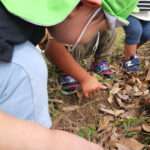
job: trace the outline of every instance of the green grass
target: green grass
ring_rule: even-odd
[[[57,117],[59,115],[59,111],[56,109],[55,108],[53,103],[50,103],[49,105],[52,117]]]
[[[86,140],[91,141],[92,134],[93,136],[96,132],[96,128],[95,125],[90,125],[92,126],[88,126],[84,129],[80,129],[77,133],[76,131],[76,134],[82,137],[88,139]]]
[[[113,54],[115,54],[123,51],[124,47],[123,43],[124,43],[125,36],[124,31],[122,27],[118,27],[120,28],[117,28],[117,35],[115,43],[115,47],[116,47],[114,51],[113,50]]]
[[[144,121],[148,118],[129,118],[131,119],[126,119],[122,121],[117,121],[111,125],[116,126],[123,126],[125,131],[125,136],[128,137],[130,137],[138,134],[141,132],[128,132],[129,128],[134,124],[137,123],[141,123],[146,122]]]

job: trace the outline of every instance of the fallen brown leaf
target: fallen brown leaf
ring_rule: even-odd
[[[62,107],[62,111],[69,112],[73,111],[79,108],[78,107],[77,105],[73,105],[73,106]]]
[[[62,100],[54,99],[49,99],[49,102],[53,102],[61,104],[64,103]]]
[[[99,131],[106,129],[109,125],[110,121],[112,121],[112,117],[110,116],[104,116],[103,121],[100,121],[98,131]]]
[[[118,98],[120,98],[125,101],[125,100],[129,100],[129,96],[127,95],[123,95],[119,93],[116,94],[120,97]]]
[[[124,110],[114,110],[103,108],[101,108],[101,111],[105,112],[112,115],[116,116],[116,117],[125,112]]]
[[[114,100],[114,94],[110,94],[107,100],[108,100],[108,101],[111,105]]]
[[[150,80],[150,66],[149,64],[149,69],[145,80],[148,81]]]
[[[110,92],[110,94],[114,94],[118,93],[121,89],[120,87],[119,89],[119,83],[115,83],[115,84]]]
[[[122,116],[119,116],[123,119],[137,118],[138,114],[136,109],[130,109],[130,110],[120,115]]]
[[[80,87],[79,89],[78,87],[77,92],[77,97],[78,97],[80,101],[83,100],[83,96],[84,98],[83,93]]]
[[[118,104],[121,108],[124,108],[126,106],[124,104],[118,96],[116,99],[116,100]]]
[[[124,140],[117,143],[116,146],[120,145],[119,146],[119,148],[124,148],[124,150],[142,150],[144,147],[144,145],[140,143],[136,140],[133,138],[125,138]],[[121,150],[123,149],[118,149]]]
[[[133,88],[133,87],[128,84],[126,84],[126,91],[129,92],[134,89]]]
[[[117,146],[118,150],[133,150],[121,144],[117,143],[116,144],[116,148]]]
[[[132,76],[131,79],[130,79],[126,82],[130,85],[134,85],[136,80],[134,76]]]
[[[142,128],[141,126],[136,126],[138,127],[130,127],[128,130],[128,132],[140,132]]]
[[[150,132],[150,125],[146,124],[148,123],[143,123],[142,126],[143,130],[147,132]]]

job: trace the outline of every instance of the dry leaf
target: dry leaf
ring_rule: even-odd
[[[116,116],[116,117],[125,112],[124,110],[114,110],[114,111],[110,109],[102,108],[101,107],[101,111],[105,112],[112,115]]]
[[[99,131],[106,129],[109,125],[109,122],[113,120],[111,119],[115,120],[110,116],[104,116],[103,121],[100,121],[99,127],[98,130]]]
[[[150,80],[150,65],[149,67],[149,71],[148,72],[145,80],[148,81]]]
[[[126,84],[126,91],[130,92],[131,91],[133,90],[133,87],[128,84]]]
[[[144,70],[148,70],[150,66],[149,67],[149,63],[150,65],[149,60],[145,60],[144,63]]]
[[[150,92],[149,89],[148,89],[144,91],[143,96],[149,95]]]
[[[143,127],[139,126],[137,127],[130,127],[128,130],[128,132],[140,132],[142,128]]]
[[[130,110],[136,108],[135,104],[130,104],[123,107],[125,110]],[[138,106],[139,106],[139,105],[138,104]]]
[[[110,140],[112,143],[118,141],[119,140],[121,135],[117,133],[117,128],[115,126],[112,130],[112,134],[111,135]]]
[[[110,89],[114,88],[113,87],[113,83],[111,82],[105,82],[105,85]]]
[[[142,127],[144,131],[149,132],[150,132],[150,126],[146,123],[142,124]]]
[[[117,146],[118,150],[133,150],[121,144],[117,143],[116,144],[116,148]]]
[[[110,90],[110,94],[114,94],[118,93],[121,89],[120,87],[119,89],[119,83],[116,83],[113,87],[111,91]]]
[[[124,108],[125,106],[119,97],[117,97],[116,100],[120,107]]]
[[[116,117],[125,112],[124,110],[115,110],[114,113]]]
[[[79,100],[83,100],[83,96],[84,98],[83,93],[80,87],[79,89],[78,87],[77,92],[77,98],[78,96]]]
[[[49,102],[53,102],[61,104],[64,103],[62,100],[54,99],[49,99]]]
[[[110,95],[107,100],[108,100],[108,101],[111,105],[114,100],[114,96],[115,95],[111,94]]]
[[[143,94],[143,92],[137,92],[132,95],[136,96],[142,96]]]
[[[133,91],[134,89],[135,93],[139,92],[139,90],[137,86],[133,86]]]
[[[110,109],[101,108],[101,111],[105,112],[109,114],[114,115],[114,111]]]
[[[149,86],[148,82],[146,81],[142,82],[141,82],[139,86],[139,88],[141,91],[145,91]]]
[[[132,76],[131,79],[130,79],[126,82],[131,85],[134,85],[136,80],[134,76]]]
[[[139,78],[136,78],[136,80],[139,85],[142,84],[142,83]]]
[[[130,110],[122,114],[120,117],[123,119],[137,118],[137,116],[138,114],[136,109],[130,109]]]
[[[128,100],[129,98],[129,96],[127,95],[123,95],[119,93],[116,94],[120,97],[118,98],[121,98],[123,100]]]
[[[66,112],[70,112],[75,110],[79,108],[78,107],[77,105],[73,105],[73,106],[62,107],[62,110]]]
[[[123,146],[125,147],[123,148],[128,148],[130,150],[142,150],[144,147],[144,145],[140,143],[136,140],[132,138],[125,138],[124,140],[117,143],[116,145],[119,144]],[[120,150],[121,150],[121,149],[120,148]]]

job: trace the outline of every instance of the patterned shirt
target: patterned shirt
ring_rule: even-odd
[[[150,0],[139,0],[138,6],[141,12],[142,11],[150,11]]]

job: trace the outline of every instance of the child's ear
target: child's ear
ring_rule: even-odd
[[[87,3],[89,3],[87,4],[94,6],[92,7],[97,7],[101,6],[101,0],[80,0]]]
[[[74,9],[68,16],[69,18],[73,18],[76,11],[79,11],[77,10],[82,9],[82,6],[84,9],[84,5],[90,5],[92,7],[100,7],[101,5],[101,0],[81,0],[79,3]]]

